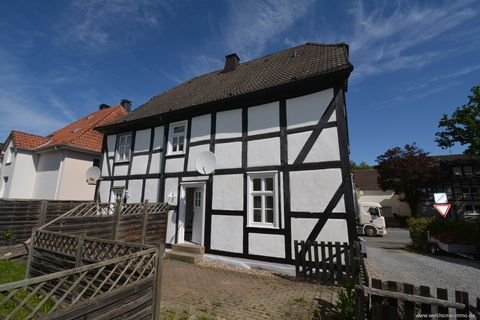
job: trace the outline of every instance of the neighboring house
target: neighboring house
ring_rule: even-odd
[[[153,201],[165,201],[171,205],[167,227],[167,244],[190,242],[203,246],[207,253],[290,263],[294,257],[293,240],[311,240],[349,242],[357,238],[353,209],[345,99],[348,78],[353,68],[348,59],[348,46],[344,44],[327,45],[309,43],[242,63],[236,54],[227,55],[224,68],[189,80],[155,97],[116,123],[98,129],[106,135],[102,160],[102,178],[98,185],[100,201],[112,201],[118,197],[128,202]],[[202,174],[197,162],[207,156],[208,152],[215,153],[216,168],[213,174]]]
[[[376,169],[360,169],[358,170],[353,170],[353,178],[356,189],[357,196],[359,202],[375,202],[382,205],[382,212],[385,217],[393,217],[394,215],[405,216],[411,216],[411,211],[408,205],[405,201],[401,201],[399,196],[392,190],[383,191],[378,182],[378,173]]]
[[[2,143],[0,143],[0,178],[1,176],[3,161],[4,154],[3,149],[4,144]],[[0,184],[1,186],[1,181]]]
[[[438,163],[441,169],[443,182],[436,185],[428,186],[423,189],[425,202],[420,208],[419,213],[429,215],[436,213],[433,206],[434,193],[447,193],[448,202],[452,204],[449,215],[453,217],[461,217],[465,214],[480,213],[480,157],[461,154],[456,155],[432,156]]]
[[[110,107],[106,105],[101,105],[99,110],[70,124],[63,128],[45,137],[13,130],[5,142],[3,150],[4,154],[0,184],[0,197],[7,198],[14,198],[60,200],[94,200],[95,187],[86,183],[85,174],[88,168],[98,163],[100,158],[103,135],[94,129],[97,126],[107,124],[129,113],[121,105]],[[129,100],[121,100],[125,106],[129,105]]]

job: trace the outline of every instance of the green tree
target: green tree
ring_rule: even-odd
[[[439,174],[438,164],[432,158],[428,157],[428,153],[419,148],[414,143],[405,145],[404,148],[399,147],[395,147],[388,150],[383,154],[377,157],[376,161],[378,164],[376,168],[379,174],[378,183],[383,190],[392,190],[399,195],[401,200],[407,202],[411,210],[412,216],[416,216],[418,208],[423,199],[423,193],[421,189],[435,182]]]
[[[370,169],[374,168],[368,164],[364,161],[360,162],[360,164],[356,164],[353,160],[350,161],[351,169],[354,170]]]
[[[443,128],[443,131],[437,132],[436,135],[436,141],[439,146],[444,149],[451,147],[456,143],[468,146],[464,152],[465,154],[476,155],[480,155],[480,86],[475,86],[471,89],[472,95],[468,97],[469,101],[467,104],[457,108],[450,117],[446,114],[444,114],[439,122],[439,128]]]

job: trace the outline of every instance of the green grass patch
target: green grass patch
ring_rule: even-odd
[[[0,285],[21,280],[25,279],[26,265],[27,264],[5,260],[1,260],[0,263]],[[17,303],[11,300],[0,307],[0,316],[6,316],[17,307]],[[36,307],[45,297],[40,293],[37,293],[28,300],[26,304],[32,309]],[[47,313],[54,305],[52,301],[48,300],[40,309],[39,314]],[[18,311],[12,319],[24,319],[30,312],[23,308]],[[25,290],[18,290],[15,294],[16,298],[21,301],[30,294]],[[6,295],[0,294],[0,302],[4,299]]]

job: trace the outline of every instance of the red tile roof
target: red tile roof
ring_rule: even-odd
[[[11,137],[17,148],[32,150],[43,150],[58,146],[65,146],[88,151],[101,152],[103,140],[103,135],[94,129],[95,127],[107,124],[128,114],[128,112],[122,106],[118,105],[117,106],[108,108],[94,112],[52,133],[45,137],[17,131],[12,131]]]

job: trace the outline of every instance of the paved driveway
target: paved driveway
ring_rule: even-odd
[[[366,238],[368,245],[368,258],[365,260],[370,277],[379,278],[383,280],[390,280],[399,282],[410,283],[416,285],[425,285],[437,288],[446,288],[453,297],[453,290],[460,290],[469,292],[469,294],[480,298],[480,261],[473,261],[457,257],[442,255],[436,256],[428,254],[420,254],[407,251],[405,248],[409,241],[408,230],[394,229],[392,230],[388,229],[389,235],[383,238]],[[470,301],[474,301],[472,297]]]
[[[162,299],[162,319],[302,319],[310,319],[316,304],[315,297],[332,302],[333,298],[333,291],[328,287],[298,282],[263,273],[255,274],[195,265],[166,259],[163,270]]]

